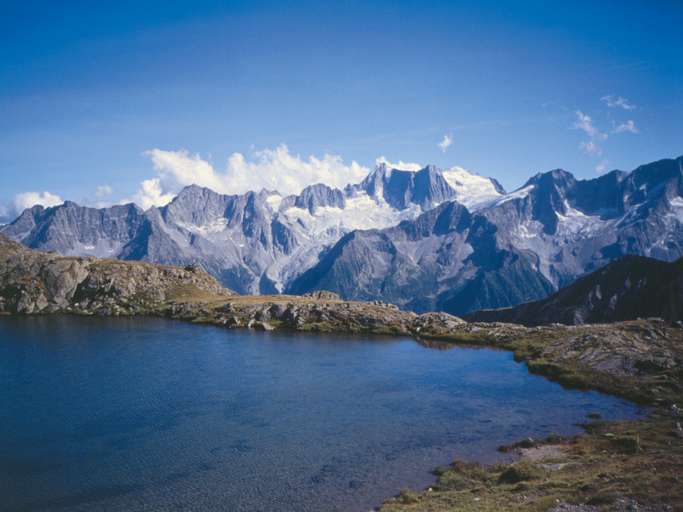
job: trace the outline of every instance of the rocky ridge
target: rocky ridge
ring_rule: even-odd
[[[670,322],[683,322],[683,258],[672,263],[639,256],[627,256],[583,277],[545,299],[521,304],[516,307],[478,311],[465,316],[471,321],[520,323],[526,325],[540,325],[554,323],[572,324],[603,323],[651,317],[661,317]]]

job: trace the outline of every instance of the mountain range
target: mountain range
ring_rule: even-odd
[[[461,168],[442,169],[430,165],[418,171],[393,169],[382,163],[361,182],[339,190],[317,183],[292,196],[265,190],[238,195],[222,195],[197,185],[184,188],[168,205],[144,211],[132,204],[95,209],[68,202],[50,209],[38,206],[25,210],[16,220],[0,229],[3,234],[31,248],[71,255],[95,256],[183,265],[198,264],[230,288],[240,293],[303,293],[323,289],[336,292],[346,299],[383,300],[414,311],[442,310],[458,315],[485,308],[501,308],[543,298],[581,277],[625,255],[641,255],[671,262],[683,255],[683,157],[652,162],[630,172],[614,171],[591,180],[577,180],[563,169],[536,174],[517,190],[507,193],[496,180],[475,175]]]

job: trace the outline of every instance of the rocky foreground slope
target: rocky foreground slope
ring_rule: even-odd
[[[221,287],[215,279],[199,269],[66,256],[32,251],[0,235],[0,312],[10,314],[70,313],[88,315],[159,315],[201,323],[266,330],[279,329],[326,332],[404,335],[414,336],[421,343],[445,349],[459,343],[493,346],[513,351],[517,360],[525,361],[532,372],[540,373],[571,387],[599,389],[654,406],[653,415],[640,421],[589,424],[585,435],[569,439],[530,440],[509,449],[519,451],[519,461],[486,467],[459,462],[440,470],[437,485],[423,492],[405,491],[382,506],[387,511],[422,510],[583,510],[670,510],[683,508],[683,414],[677,406],[683,403],[683,330],[656,319],[597,325],[525,327],[507,323],[469,323],[445,313],[414,314],[388,304],[344,301],[331,292],[317,292],[304,296],[240,296]]]
[[[145,314],[177,296],[191,294],[196,295],[207,294],[213,297],[229,297],[233,293],[222,287],[213,277],[194,267],[183,268],[138,262],[126,262],[88,257],[63,257],[56,254],[32,251],[0,235],[0,312],[27,314],[69,312],[108,315],[131,314]]]

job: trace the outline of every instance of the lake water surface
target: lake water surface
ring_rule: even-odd
[[[429,471],[458,457],[492,462],[497,457],[496,446],[530,436],[577,432],[576,424],[589,412],[598,412],[607,418],[632,417],[640,412],[628,402],[593,392],[567,391],[541,377],[531,375],[506,352],[482,349],[453,348],[445,351],[424,347],[412,340],[255,333],[155,319],[105,319],[62,317],[0,318],[0,493],[3,510],[92,510],[366,511],[403,487],[420,488],[434,481]]]

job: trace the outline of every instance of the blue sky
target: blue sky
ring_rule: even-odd
[[[7,211],[19,193],[45,192],[91,205],[140,197],[142,180],[160,179],[153,194],[163,197],[196,175],[206,184],[206,173],[223,173],[223,184],[234,175],[259,187],[265,173],[309,172],[327,176],[338,171],[340,180],[359,174],[352,166],[373,167],[377,158],[462,167],[499,179],[508,190],[518,187],[532,173],[562,167],[585,179],[614,168],[629,170],[642,163],[683,154],[683,3],[677,1],[523,2],[353,1],[335,2],[101,1],[0,1],[0,202]],[[438,147],[446,135],[453,141],[447,148]]]

